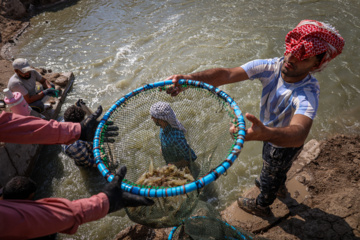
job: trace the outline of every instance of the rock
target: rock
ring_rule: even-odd
[[[57,85],[61,86],[59,87],[64,87],[68,84],[69,80],[68,77],[64,76],[65,75],[60,75],[55,81],[54,83]]]
[[[19,0],[0,0],[0,14],[4,16],[10,17],[14,19],[19,19],[25,16],[27,13],[26,14],[26,9],[22,2]]]
[[[69,80],[69,78],[65,73],[59,74],[61,73],[52,73],[48,71],[50,70],[46,70],[47,73],[44,75],[44,79],[45,78],[56,85],[61,86],[59,87],[64,87],[68,84]]]
[[[299,182],[304,184],[306,179],[305,178],[304,176],[297,176],[296,178],[297,182],[298,180]]]
[[[40,152],[41,146],[34,144],[19,144],[5,143],[5,145],[0,147],[0,154],[1,158],[0,165],[0,186],[4,186],[13,176],[18,175],[23,176],[28,175],[31,171]],[[23,157],[26,156],[26,158]]]
[[[318,156],[320,152],[320,144],[317,140],[313,139],[307,143],[305,144],[303,149],[298,157],[298,159],[297,161],[303,162],[304,165],[308,164],[313,160],[315,160]]]
[[[59,76],[60,78],[60,73],[48,73],[44,75],[44,79],[45,78],[51,82],[52,82],[54,83]]]
[[[41,75],[45,75],[47,72],[47,70],[43,68],[38,68],[40,69],[36,69]]]
[[[2,145],[0,148],[0,154],[1,158],[0,165],[0,186],[4,186],[11,178],[17,174],[17,171],[15,167],[13,166],[11,158],[8,153],[5,147],[5,143],[2,143]]]

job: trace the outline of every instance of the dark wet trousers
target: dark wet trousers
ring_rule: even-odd
[[[260,176],[260,188],[261,192],[258,196],[256,200],[258,205],[264,207],[269,206],[275,201],[277,192],[279,190],[280,186],[284,185],[287,177],[286,175],[290,168],[293,162],[297,157],[302,150],[303,146],[296,148],[281,148],[272,146],[269,142],[264,142],[262,155],[263,159],[263,165]]]
[[[40,113],[42,113],[44,110],[44,102],[43,104],[42,100],[38,100],[34,102],[29,104],[30,107],[34,110]]]

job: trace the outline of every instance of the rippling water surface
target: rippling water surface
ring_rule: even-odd
[[[56,72],[72,71],[76,77],[74,85],[63,106],[63,110],[81,97],[94,109],[100,104],[106,109],[122,96],[132,90],[147,83],[162,80],[173,74],[189,73],[215,67],[235,67],[255,58],[270,58],[283,55],[285,35],[303,19],[312,19],[329,22],[337,28],[346,41],[343,53],[329,64],[328,68],[316,75],[321,85],[320,107],[308,139],[314,138],[321,140],[335,133],[360,133],[360,87],[359,54],[360,2],[356,0],[279,0],[275,1],[245,0],[218,0],[120,1],[110,0],[106,1],[82,0],[70,5],[62,5],[51,11],[40,14],[31,20],[31,28],[14,51],[14,57],[27,57],[34,66],[49,68]],[[61,153],[58,146],[49,146],[44,149],[32,178],[42,183],[36,197],[63,197],[71,199],[87,197],[100,191],[105,181],[96,170],[78,169],[71,160]],[[217,181],[221,195],[216,206],[220,211],[234,201],[239,193],[251,184],[261,169],[261,143],[246,143],[238,160],[229,170],[227,176],[223,176]],[[81,226],[75,235],[66,235],[60,234],[59,239],[112,239],[119,231],[132,224],[124,212],[120,211],[97,221]],[[248,82],[220,87],[237,102],[243,112],[248,112],[258,115],[261,87],[258,81]]]

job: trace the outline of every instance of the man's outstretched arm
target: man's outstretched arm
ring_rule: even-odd
[[[58,122],[54,120],[49,121],[39,118],[32,116],[24,116],[17,114],[5,112],[0,113],[0,142],[16,143],[21,144],[69,144],[74,142],[79,139],[81,132],[81,127],[80,123],[72,123]]]
[[[290,122],[289,126],[285,127],[274,128],[265,126],[262,122],[253,115],[246,112],[246,118],[252,123],[251,127],[246,130],[245,141],[250,141],[254,140],[261,141],[266,141],[274,144],[281,147],[299,147],[303,145],[307,137],[312,125],[312,119],[304,115],[299,114],[295,114]]]

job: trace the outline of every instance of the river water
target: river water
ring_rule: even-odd
[[[303,19],[312,19],[329,22],[337,28],[346,41],[343,53],[333,60],[323,72],[316,74],[321,86],[320,106],[308,139],[321,140],[336,133],[348,134],[360,132],[360,71],[358,65],[360,61],[359,47],[360,43],[360,2],[356,0],[278,0],[274,1],[246,0],[161,0],[132,1],[112,0],[105,1],[81,0],[71,4],[59,6],[52,10],[38,15],[31,20],[31,27],[14,50],[14,57],[26,57],[34,66],[51,69],[55,72],[72,71],[76,77],[74,85],[63,106],[63,111],[81,97],[93,110],[100,104],[106,109],[125,94],[144,84],[163,80],[172,74],[189,73],[215,67],[235,67],[255,58],[269,58],[283,55],[285,35]],[[59,146],[47,146],[43,150],[32,177],[40,184],[36,197],[64,197],[70,199],[88,197],[100,191],[105,182],[96,169],[80,169],[74,165],[73,161],[61,153]],[[221,176],[218,180],[221,194],[216,204],[219,211],[234,201],[241,191],[250,186],[261,169],[261,143],[251,142],[245,144],[244,149],[235,163],[229,170],[227,176]],[[75,235],[60,234],[58,239],[112,239],[119,231],[132,224],[123,210],[94,222],[82,225]],[[258,81],[250,81],[220,87],[235,100],[243,112],[249,112],[258,116],[261,87]]]

